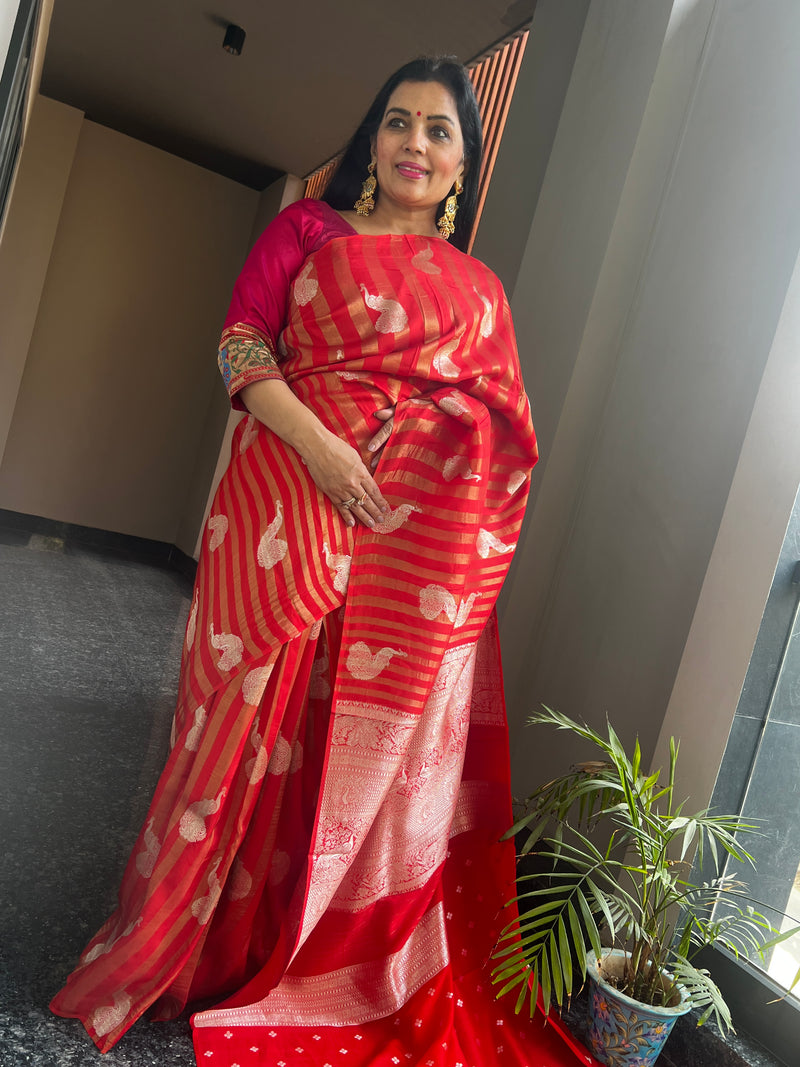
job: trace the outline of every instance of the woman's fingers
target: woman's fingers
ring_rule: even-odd
[[[374,413],[377,418],[383,422],[383,425],[373,437],[367,445],[367,450],[376,453],[370,464],[371,470],[375,469],[380,457],[380,451],[383,447],[390,436],[393,429],[394,413],[394,407],[384,409],[380,409]]]
[[[357,521],[371,527],[380,522],[390,508],[357,450],[330,432],[324,436],[321,447],[312,448],[303,458],[317,486],[336,506],[348,526],[353,526]]]
[[[365,470],[358,495],[347,499],[340,505],[340,509],[348,525],[353,526],[356,520],[369,527],[381,524],[384,520],[384,515],[390,511],[390,506],[383,496],[377,484]]]

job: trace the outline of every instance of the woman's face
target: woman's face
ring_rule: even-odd
[[[432,213],[451,190],[457,178],[464,179],[464,144],[455,101],[449,90],[438,82],[402,82],[391,95],[373,145],[379,193],[377,202],[384,209],[393,205],[415,209],[429,209]]]

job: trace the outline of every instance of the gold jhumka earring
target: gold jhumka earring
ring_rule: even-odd
[[[448,197],[445,204],[444,215],[438,220],[437,224],[440,235],[446,240],[450,238],[454,232],[454,220],[458,207],[457,197],[463,190],[463,186],[460,179],[456,179],[455,186],[455,192]]]
[[[368,176],[363,182],[361,195],[355,203],[354,207],[358,216],[369,216],[374,209],[375,205],[374,195],[377,185],[376,177],[374,177],[375,161],[371,161],[368,167]]]

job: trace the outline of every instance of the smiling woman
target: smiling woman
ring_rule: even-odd
[[[466,71],[451,60],[421,60],[398,71],[378,95],[343,161],[337,201],[293,203],[258,239],[235,286],[219,349],[220,370],[234,406],[246,409],[207,524],[184,646],[172,751],[123,879],[119,908],[88,945],[52,1009],[81,1019],[98,1047],[106,1051],[151,1006],[158,1018],[175,1017],[188,1002],[223,1003],[193,1017],[198,1063],[375,1067],[408,1062],[414,1067],[519,1067],[554,1063],[549,1035],[532,1038],[508,1010],[494,1006],[487,969],[503,903],[514,893],[514,846],[498,842],[510,818],[507,739],[494,606],[520,530],[536,448],[505,295],[496,276],[463,252],[474,218],[481,152],[478,110]]]
[[[437,82],[403,82],[393,93],[372,146],[372,160],[376,165],[376,174],[379,193],[376,207],[367,224],[362,226],[362,232],[390,232],[407,226],[409,232],[420,232],[420,225],[430,224],[430,216],[456,185],[462,183],[465,171],[464,148],[455,101],[450,91]]]
[[[450,240],[459,249],[466,252],[476,217],[482,157],[481,120],[472,87],[463,67],[451,59],[418,59],[402,67],[382,88],[347,147],[322,199],[340,212],[361,233],[383,232],[441,234],[437,221],[444,213],[451,194],[457,195],[457,208]],[[375,210],[366,219],[358,217],[353,209],[372,161],[376,164]],[[456,182],[463,185],[462,191],[456,194]]]

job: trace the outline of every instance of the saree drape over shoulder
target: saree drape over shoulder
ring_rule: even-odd
[[[110,1048],[145,1009],[169,1018],[191,1001],[229,999],[193,1019],[197,1063],[228,1067],[259,1065],[481,1067],[534,1064],[515,1017],[494,1003],[486,963],[500,928],[512,919],[501,907],[514,893],[514,847],[497,841],[510,822],[507,738],[493,607],[519,534],[536,447],[519,372],[507,303],[498,280],[483,265],[434,238],[357,235],[327,207],[306,202],[291,209],[261,238],[238,282],[219,357],[231,395],[252,381],[280,375],[323,423],[362,453],[379,426],[373,412],[393,404],[396,420],[374,476],[392,509],[382,526],[347,528],[338,510],[318,491],[298,454],[251,416],[242,419],[208,520],[186,635],[172,752],[123,880],[118,910],[92,940],[53,1008],[81,1019],[100,1049]]]

